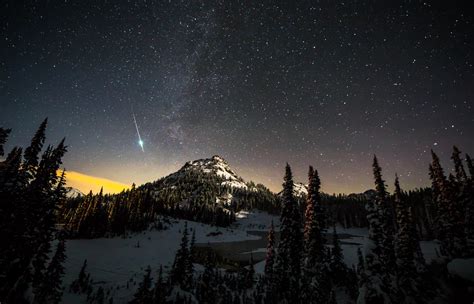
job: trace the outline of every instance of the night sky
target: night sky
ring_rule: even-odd
[[[414,1],[352,1],[336,4],[331,1],[290,1],[277,5],[275,1],[143,1],[45,1],[6,1],[1,5],[0,58],[0,126],[13,129],[7,150],[16,145],[25,146],[42,120],[49,117],[48,143],[56,143],[65,135],[69,150],[63,161],[66,169],[130,184],[151,181],[174,171],[187,161],[219,154],[245,179],[263,183],[275,191],[280,190],[285,162],[291,163],[297,181],[306,181],[307,166],[312,163],[319,171],[325,192],[360,192],[372,187],[371,164],[373,153],[378,155],[386,181],[391,185],[396,171],[400,176],[402,187],[409,188],[428,185],[428,166],[431,148],[438,152],[447,170],[453,143],[465,152],[474,154],[474,27],[472,11],[450,0],[441,6]],[[133,118],[134,112],[144,145],[144,153],[140,148]]]

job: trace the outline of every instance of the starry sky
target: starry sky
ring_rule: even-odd
[[[189,160],[221,154],[244,179],[262,183],[276,191],[280,190],[285,163],[290,162],[297,181],[306,181],[307,166],[311,164],[319,170],[325,192],[360,192],[372,187],[371,167],[372,155],[377,153],[386,181],[392,185],[395,172],[400,175],[402,187],[411,188],[428,185],[429,150],[434,148],[447,168],[453,143],[465,152],[474,153],[474,67],[474,27],[472,11],[452,1],[440,5],[419,1],[147,1],[52,1],[5,1],[1,3],[0,60],[0,125],[13,129],[7,150],[16,145],[25,146],[42,120],[49,117],[48,142],[55,143],[65,136],[70,149],[63,161],[67,170],[129,184],[151,181],[175,171]],[[134,113],[144,144],[144,153],[140,148],[133,118]]]

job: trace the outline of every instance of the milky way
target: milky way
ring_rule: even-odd
[[[289,3],[278,5],[269,1],[134,1],[130,3],[111,1],[46,1],[25,5],[12,0],[2,4],[0,74],[0,125],[14,129],[7,149],[15,145],[25,145],[43,118],[50,117],[48,141],[55,142],[65,135],[70,149],[65,159],[65,168],[128,183],[150,181],[171,172],[188,160],[220,154],[245,178],[261,182],[276,190],[280,187],[285,162],[292,164],[298,180],[304,181],[309,163],[319,169],[324,190],[331,192],[362,191],[372,186],[370,164],[374,152],[379,158],[387,181],[391,183],[397,171],[404,188],[428,185],[427,167],[430,149],[437,151],[447,167],[452,144],[473,155],[474,31],[473,20],[467,9],[448,2],[438,6],[411,0],[401,5],[382,1],[352,1],[336,4],[332,1]],[[147,149],[144,154],[138,145],[130,111],[132,105]]]

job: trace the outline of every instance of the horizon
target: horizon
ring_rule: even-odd
[[[174,173],[180,169],[186,163],[184,163],[176,169],[150,180],[138,183],[134,181],[128,182],[118,181],[108,177],[94,176],[83,172],[73,171],[66,171],[66,186],[71,187],[80,191],[84,194],[91,192],[97,194],[102,187],[104,193],[113,194],[129,189],[132,184],[139,186],[149,182],[153,182]],[[369,186],[364,189],[357,190],[350,192],[342,192],[326,191],[323,178],[322,179],[322,187],[321,191],[328,194],[334,194],[336,195],[341,194],[346,195],[363,193],[368,190],[373,190],[374,186]],[[247,179],[236,172],[236,174],[242,177],[245,182],[254,182],[257,184],[262,184],[275,193],[279,193],[282,189],[282,187],[279,188],[271,187],[261,182]],[[424,185],[410,188],[406,186],[403,190],[407,191],[421,188],[430,187],[430,185]],[[308,181],[304,180],[295,179],[295,183],[302,183],[308,186]],[[388,190],[393,192],[393,186],[386,181]],[[225,157],[218,155],[226,161]],[[194,160],[189,160],[189,162],[197,160],[197,159]],[[228,165],[232,168],[232,164]]]

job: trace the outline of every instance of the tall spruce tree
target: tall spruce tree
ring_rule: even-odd
[[[185,290],[189,288],[188,284],[191,281],[190,276],[192,277],[192,273],[189,273],[189,260],[190,260],[188,244],[188,233],[187,222],[185,222],[181,242],[180,247],[176,253],[175,258],[170,274],[170,280],[173,285],[178,285]]]
[[[28,178],[32,178],[35,174],[39,159],[38,160],[38,156],[42,149],[44,144],[45,138],[45,133],[47,125],[47,117],[41,124],[34,136],[29,147],[26,148],[24,154],[24,168],[29,174]]]
[[[0,127],[0,156],[4,156],[4,147],[3,147],[7,140],[8,136],[11,131],[11,129],[5,129]]]
[[[128,303],[133,304],[151,303],[153,300],[153,293],[151,289],[152,283],[151,273],[151,269],[149,265],[145,270],[145,274],[141,283],[140,283],[138,288],[135,294],[133,299]]]
[[[415,262],[415,256],[417,252],[415,242],[419,242],[413,233],[412,216],[411,209],[403,198],[399,183],[398,175],[395,180],[395,188],[394,199],[396,211],[396,215],[398,230],[396,237],[396,244],[395,248],[397,267],[397,284],[403,298],[406,303],[416,303],[420,300],[419,297],[419,278]]]
[[[365,257],[364,270],[359,277],[359,293],[357,301],[358,304],[369,303],[373,304],[398,302],[394,297],[391,272],[394,271],[387,266],[391,264],[391,256],[386,255],[393,255],[393,248],[391,253],[387,252],[391,246],[387,242],[387,229],[386,231],[388,217],[385,208],[387,194],[385,184],[382,178],[381,171],[377,158],[374,155],[373,170],[377,194],[374,200],[368,200],[366,204],[367,218],[369,225],[369,232],[368,239],[365,246]]]
[[[43,303],[49,303],[53,304],[60,303],[63,294],[62,289],[62,277],[64,274],[64,268],[63,264],[65,260],[65,241],[62,237],[57,245],[55,253],[48,267],[38,295],[36,301],[38,304]]]
[[[317,171],[310,165],[308,175],[308,191],[306,209],[305,213],[304,244],[305,251],[304,252],[303,275],[304,277],[303,297],[305,301],[315,301],[324,303],[328,301],[330,296],[330,285],[328,276],[329,268],[329,257],[325,248],[325,239],[323,235],[326,230],[323,211],[321,207],[320,186],[320,179]]]
[[[442,254],[449,258],[462,257],[466,252],[466,240],[462,223],[462,216],[460,212],[459,202],[456,197],[455,192],[456,191],[455,184],[456,182],[453,176],[449,181],[445,175],[438,156],[432,151],[432,160],[430,176],[432,180],[433,190],[433,198],[438,209],[437,212],[437,235],[441,242],[440,249]]]
[[[203,274],[198,282],[197,291],[197,298],[199,303],[208,304],[216,302],[216,295],[215,284],[216,277],[214,259],[210,252],[207,255],[205,263],[205,268]]]
[[[393,207],[388,198],[388,191],[387,193],[385,182],[382,177],[382,172],[376,156],[374,154],[373,167],[373,172],[375,181],[376,193],[375,201],[376,207],[381,217],[380,221],[382,230],[382,248],[384,259],[385,269],[388,273],[392,272],[395,266],[394,243],[394,216]]]
[[[267,248],[265,262],[265,268],[264,272],[269,281],[273,276],[273,271],[275,260],[275,247],[274,249],[275,241],[275,234],[273,221],[272,220],[270,229],[268,233],[267,240]]]
[[[344,257],[342,249],[337,232],[335,227],[333,227],[333,247],[331,251],[330,268],[333,279],[333,283],[336,285],[343,285],[345,282],[346,276],[349,270],[346,265],[344,261]]]
[[[153,290],[153,304],[165,304],[166,302],[166,296],[167,292],[166,289],[166,285],[163,278],[163,268],[161,264],[159,269],[158,276],[158,277],[155,282],[155,284]]]
[[[451,185],[453,193],[452,201],[453,207],[452,206],[455,218],[451,219],[455,233],[459,241],[459,246],[458,252],[460,253],[459,257],[467,254],[467,244],[466,233],[467,229],[466,224],[468,223],[466,217],[466,211],[469,211],[469,205],[472,204],[473,197],[471,195],[471,185],[465,170],[461,156],[460,150],[455,146],[453,146],[453,152],[451,158],[454,164],[455,175]]]
[[[299,208],[293,193],[293,180],[290,166],[286,164],[282,196],[282,205],[280,233],[280,241],[278,246],[277,257],[275,265],[275,277],[278,295],[282,301],[286,301],[292,303],[298,303],[300,290],[301,262],[302,240],[301,222],[299,214]]]
[[[275,237],[274,224],[272,220],[270,229],[268,233],[267,240],[267,248],[265,260],[265,266],[264,271],[266,283],[265,298],[265,303],[274,303],[276,300],[276,284],[274,275],[275,253]]]
[[[466,235],[470,240],[474,239],[474,167],[470,157],[467,153],[465,156],[469,174],[469,177],[467,177],[468,193],[468,199],[465,208],[465,213]]]
[[[10,246],[0,246],[0,301],[7,303],[21,303],[35,301],[35,297],[40,294],[40,287],[46,273],[46,264],[54,235],[56,219],[56,208],[62,193],[63,183],[57,173],[63,156],[66,151],[63,139],[56,148],[50,146],[40,155],[45,138],[46,121],[44,121],[33,138],[31,144],[25,151],[24,160],[21,148],[15,148],[0,165],[0,214],[9,215],[1,220],[0,228],[2,241]]]

